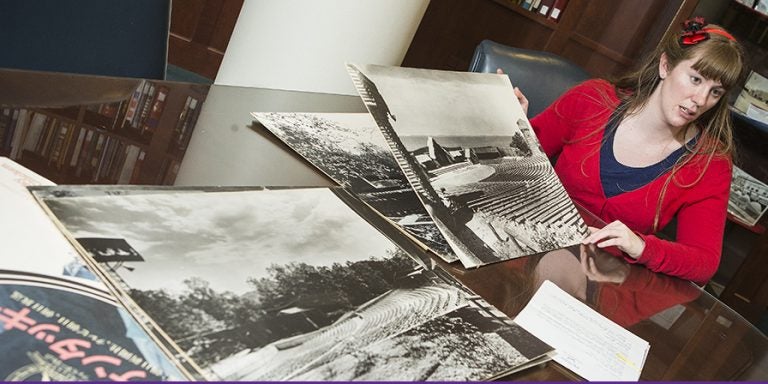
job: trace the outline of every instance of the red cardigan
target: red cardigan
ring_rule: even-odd
[[[702,285],[713,276],[719,265],[731,178],[732,164],[730,157],[714,156],[708,166],[706,156],[698,156],[677,172],[673,181],[669,183],[661,208],[659,228],[663,228],[677,215],[677,237],[675,242],[660,239],[652,234],[653,225],[660,192],[670,173],[666,173],[643,187],[608,198],[604,194],[600,178],[599,159],[600,145],[607,122],[619,102],[613,86],[605,80],[589,80],[571,89],[540,114],[530,121],[548,157],[558,156],[555,170],[571,198],[608,223],[618,219],[640,235],[646,243],[645,250],[638,260],[626,256],[627,261],[644,264],[651,270],[688,279]],[[706,170],[700,182],[695,182],[705,166]]]

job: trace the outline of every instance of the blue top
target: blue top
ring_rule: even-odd
[[[607,125],[600,151],[600,174],[602,186],[606,197],[608,198],[643,187],[673,167],[674,165],[687,150],[685,145],[671,153],[668,157],[655,164],[639,168],[627,166],[620,163],[616,160],[613,149],[613,146],[618,119],[613,116]],[[692,139],[691,144],[695,143],[698,137],[698,135]]]

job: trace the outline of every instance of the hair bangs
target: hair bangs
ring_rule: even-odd
[[[738,83],[741,77],[743,64],[739,52],[731,46],[727,44],[710,44],[708,47],[701,49],[699,59],[691,66],[706,78],[720,82],[724,88],[730,89]]]

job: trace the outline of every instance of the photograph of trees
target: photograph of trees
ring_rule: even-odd
[[[346,205],[339,195],[343,191],[326,188],[297,188],[242,191],[133,194],[85,194],[79,197],[48,197],[40,199],[73,238],[121,238],[140,254],[143,261],[97,264],[121,291],[127,294],[138,318],[148,316],[156,326],[145,324],[146,329],[159,337],[168,337],[184,359],[200,367],[199,376],[217,380],[391,380],[392,362],[397,362],[402,380],[481,380],[497,376],[536,361],[552,350],[441,270],[428,268],[421,259],[412,258]],[[418,338],[431,339],[434,343],[413,342]],[[456,334],[442,334],[456,328]]]
[[[452,262],[458,259],[426,211],[394,158],[377,126],[369,114],[258,113],[252,113],[254,117],[267,129],[295,151],[339,184],[348,188],[362,200],[416,238],[447,262]]]

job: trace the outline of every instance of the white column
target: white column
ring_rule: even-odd
[[[357,94],[345,69],[344,62],[364,64],[400,65],[430,0],[245,0],[214,84],[243,86],[349,95]]]

